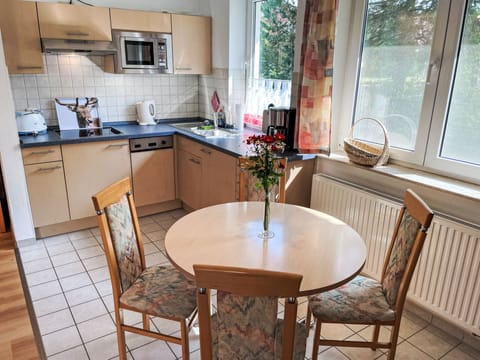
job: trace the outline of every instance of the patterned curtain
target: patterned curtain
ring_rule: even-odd
[[[300,83],[300,92],[297,107],[297,147],[301,153],[330,153],[330,134],[333,67],[334,41],[336,18],[337,0],[306,0],[305,15],[301,58]]]

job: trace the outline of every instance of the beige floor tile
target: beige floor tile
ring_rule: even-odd
[[[53,281],[34,286],[30,287],[29,289],[31,300],[34,301],[54,295],[63,293],[58,280]]]
[[[74,232],[68,234],[69,239],[73,241],[80,239],[91,237],[93,235],[90,229],[85,229],[87,230],[83,230]]]
[[[409,338],[408,341],[409,342],[435,358],[439,358],[451,351],[455,346],[459,344],[459,340],[449,336],[445,333],[440,330],[433,327],[429,326]]]
[[[68,328],[55,332],[49,334],[42,337],[43,342],[47,356],[55,354],[66,350],[72,348],[76,347],[82,343],[82,342],[76,327],[73,326]]]
[[[317,359],[328,360],[348,360],[348,357],[347,357],[338,350],[335,348],[329,348],[329,349],[323,352],[319,353]]]
[[[473,349],[468,349],[467,350],[465,346],[458,346],[449,352],[444,356],[440,359],[445,360],[476,360],[480,359],[480,353],[476,353],[471,350]]]
[[[132,354],[135,359],[150,360],[156,360],[160,359],[165,360],[174,360],[177,358],[173,352],[169,347],[166,342],[158,340],[153,342],[141,347],[138,349],[132,351]]]
[[[432,357],[423,352],[416,347],[406,341],[400,344],[399,344],[396,351],[395,360],[432,360]],[[386,356],[379,359],[386,359]]]
[[[383,342],[388,342],[390,341],[391,331],[391,327],[383,326],[382,325],[379,336],[379,340]],[[369,341],[372,339],[374,328],[373,326],[369,326],[357,333],[364,339]],[[397,344],[398,344],[405,340],[400,336],[397,342]]]
[[[369,348],[364,348],[342,347],[337,347],[338,350],[352,360],[373,360],[378,358],[384,353],[384,349],[378,349],[374,351]],[[355,335],[347,339],[353,341],[363,341],[362,337],[358,336],[359,335]]]
[[[65,296],[70,307],[71,307],[93,300],[98,299],[99,295],[97,291],[94,286],[91,284],[89,285],[65,292]]]
[[[116,327],[109,314],[105,314],[96,318],[91,319],[82,323],[78,324],[78,329],[82,338],[83,342],[88,342],[107,335],[112,334],[116,334]]]
[[[85,349],[83,345],[81,345],[69,350],[65,351],[53,356],[48,357],[48,360],[89,360]]]
[[[342,340],[347,338],[353,335],[354,333],[353,331],[346,326],[342,324],[322,324],[321,333],[321,337],[324,338],[334,340]],[[312,334],[313,336],[313,331]]]
[[[94,340],[85,344],[90,360],[101,360],[110,359],[118,355],[118,350],[117,337],[115,333]]]

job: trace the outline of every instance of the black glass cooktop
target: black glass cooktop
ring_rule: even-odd
[[[61,130],[57,130],[57,134],[63,139],[69,139],[81,137],[87,137],[108,136],[112,136],[122,134],[122,132],[112,127],[106,127],[102,128],[82,129]]]

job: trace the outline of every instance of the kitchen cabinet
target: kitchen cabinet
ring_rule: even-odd
[[[123,140],[103,141],[62,145],[62,150],[65,173],[65,179],[69,202],[71,220],[94,216],[95,214],[91,199],[92,195],[106,187],[112,183],[126,177],[131,177],[131,171],[129,147],[128,139]]]
[[[44,73],[44,68],[43,59],[41,51],[41,46],[36,8],[34,2],[21,1],[15,0],[2,0],[0,3],[0,26],[2,35],[6,64],[10,74],[25,74]]]
[[[70,220],[69,208],[64,176],[64,171],[60,145],[37,148],[22,149],[22,154],[32,214],[35,227],[45,226]]]
[[[172,33],[174,72],[176,74],[210,74],[212,71],[212,42],[211,17],[209,17],[172,14]]]
[[[177,135],[177,147],[178,151],[177,162],[177,179],[179,198],[190,207],[195,209],[216,204],[236,201],[238,159],[210,147],[185,138]]]
[[[84,6],[43,2],[37,2],[37,6],[40,32],[41,38],[60,39],[99,40],[110,41],[112,40],[109,8],[104,7]]]
[[[159,203],[172,200],[175,200],[174,154],[173,149],[162,149],[150,151],[137,152],[131,153],[133,193],[136,207],[141,206]]]
[[[202,201],[201,197],[202,193],[202,159],[181,148],[179,148],[177,152],[177,185],[179,197],[186,206],[193,209],[198,209],[202,207]]]
[[[152,32],[171,33],[171,15],[167,13],[120,9],[110,8],[111,20],[111,25],[112,29],[118,30],[135,31]]]

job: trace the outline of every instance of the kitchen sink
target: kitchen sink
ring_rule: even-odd
[[[192,123],[176,123],[171,125],[179,129],[184,130],[197,135],[201,136],[205,138],[229,138],[239,136],[240,132],[233,129],[215,128],[210,128],[207,126],[205,126],[203,122],[194,122]]]

